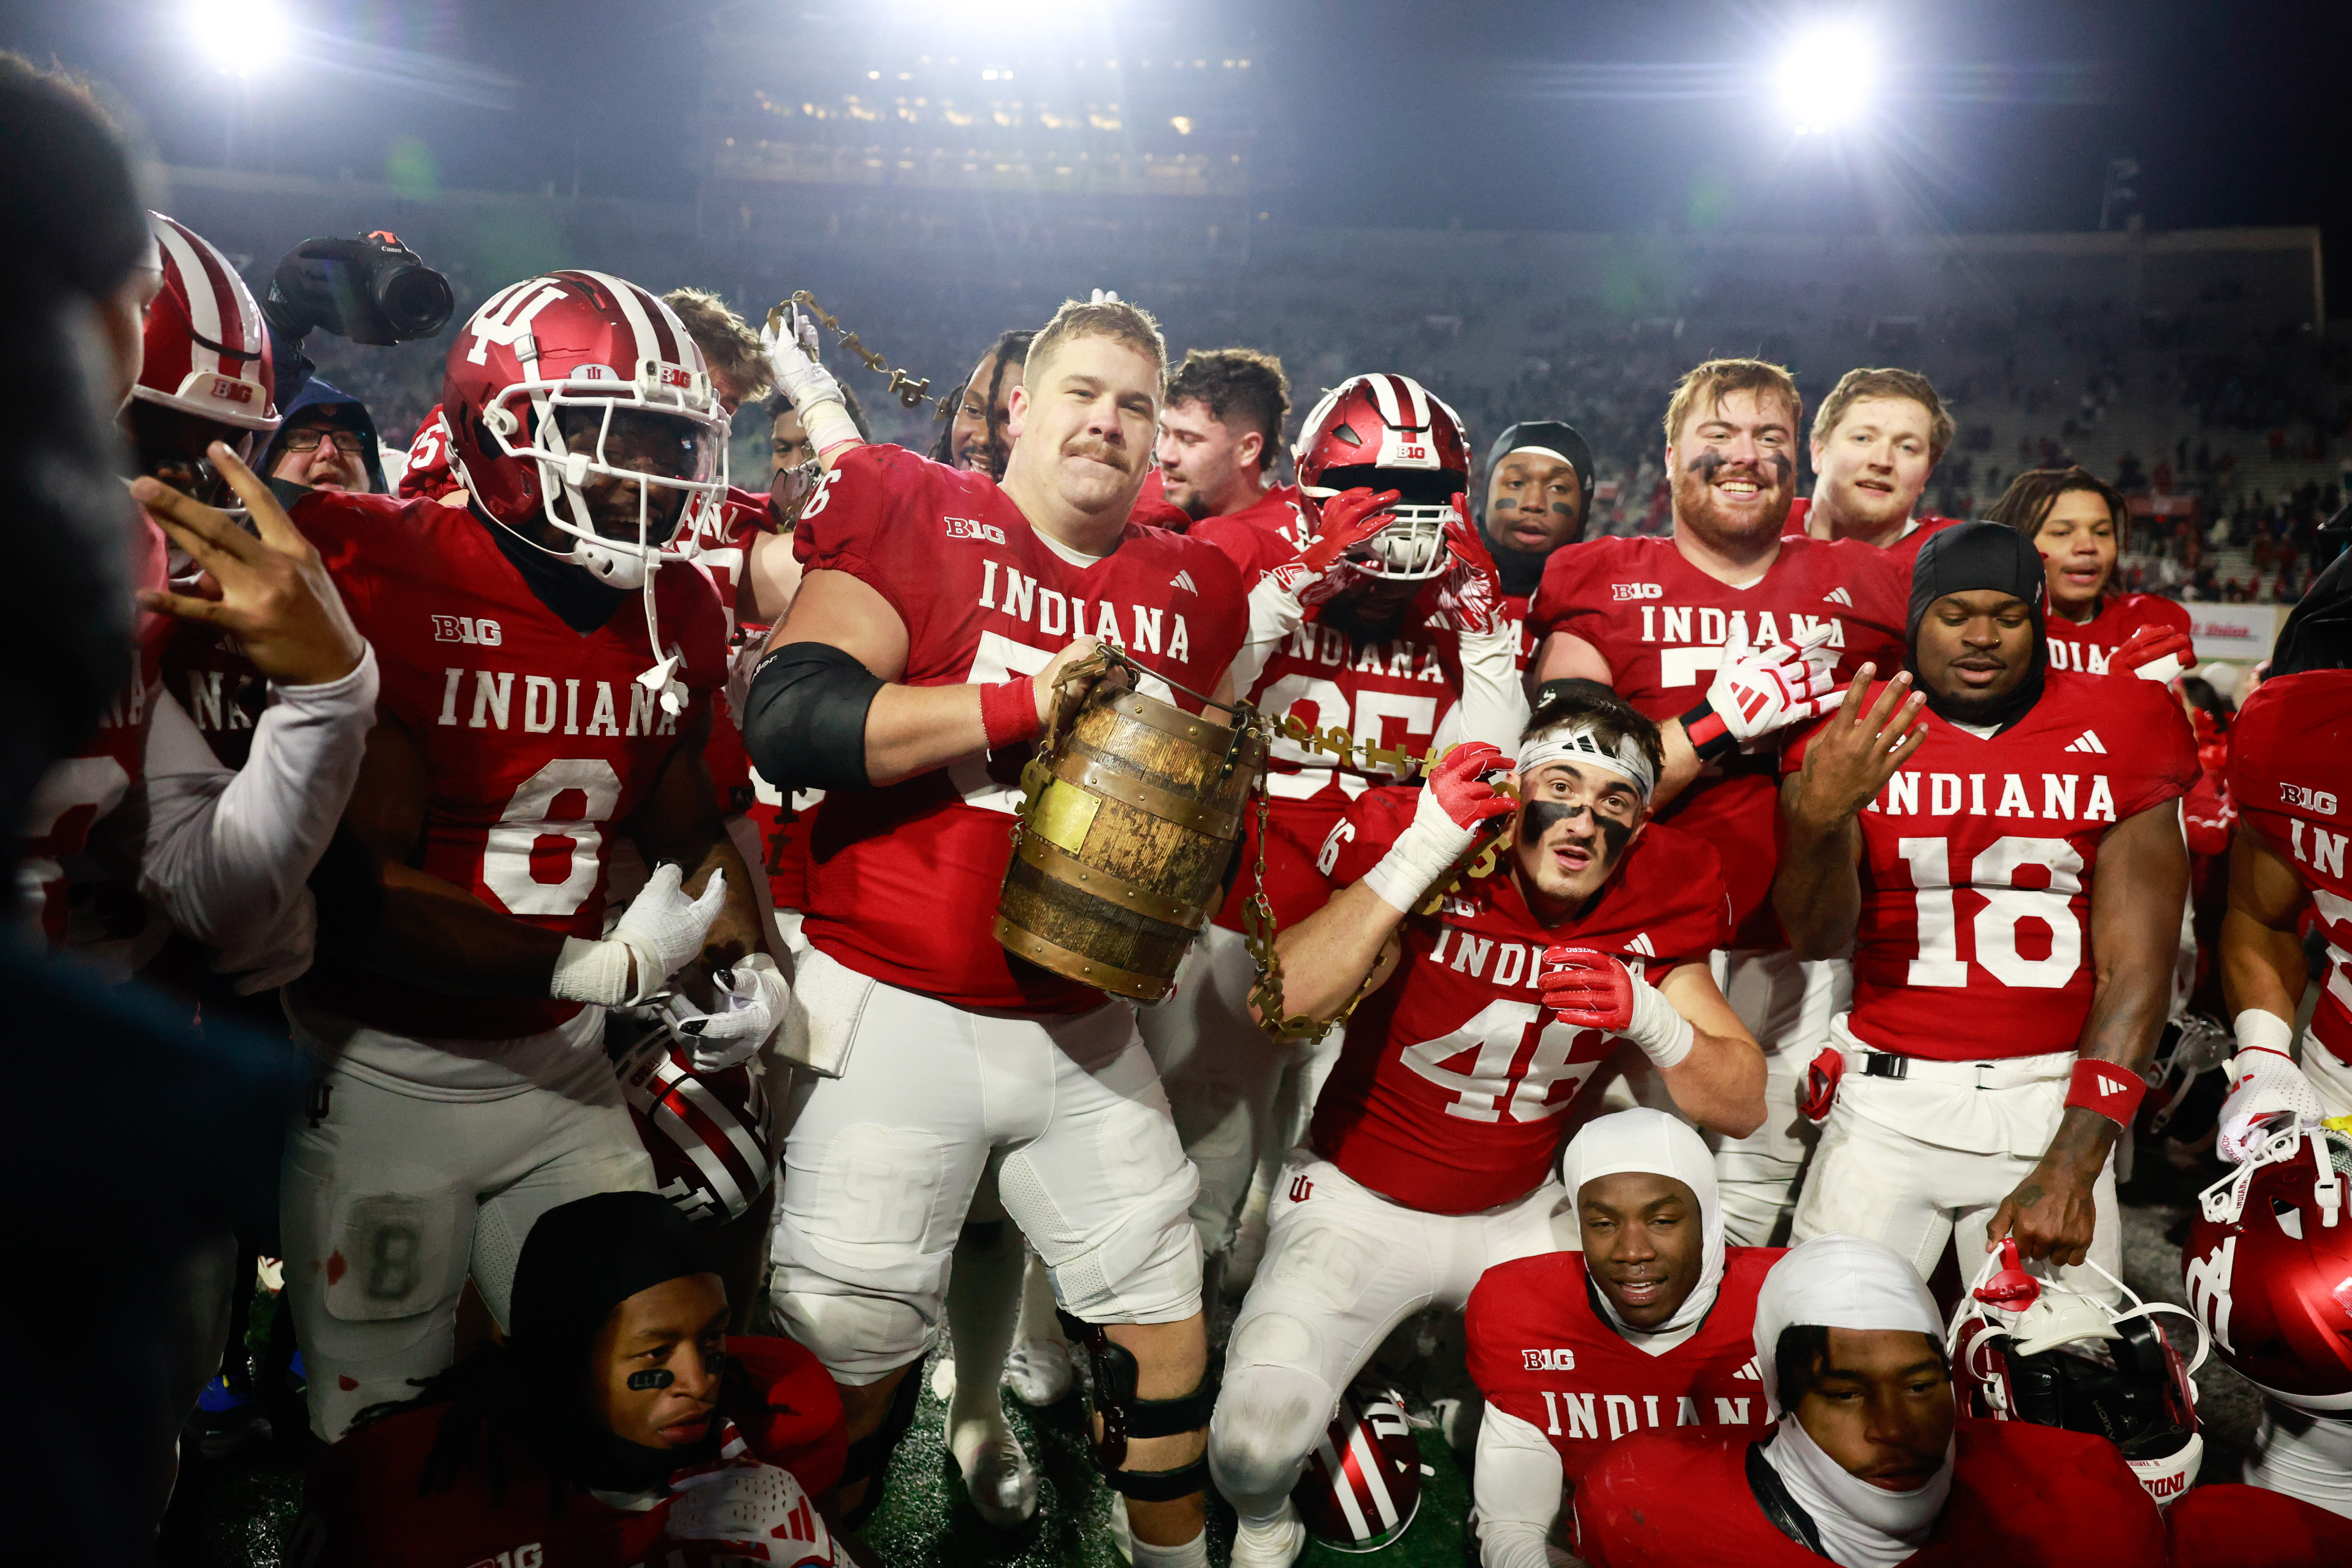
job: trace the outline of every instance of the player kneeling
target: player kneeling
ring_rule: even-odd
[[[1613,1446],[1587,1474],[1574,1500],[1575,1552],[1592,1568],[1722,1563],[1750,1568],[1816,1568],[1824,1559],[1843,1564],[2099,1563],[2105,1568],[2154,1568],[2168,1560],[2158,1510],[2111,1443],[2089,1434],[1958,1415],[1937,1310],[1925,1286],[1902,1257],[1874,1240],[1835,1234],[1796,1247],[1768,1273],[1754,1310],[1753,1350],[1778,1428],[1760,1442],[1743,1432],[1644,1431]]]
[[[1559,1117],[1622,1037],[1648,1052],[1681,1109],[1703,1124],[1740,1135],[1763,1118],[1762,1056],[1713,984],[1706,955],[1727,940],[1726,898],[1716,852],[1702,841],[1647,820],[1661,753],[1656,726],[1601,686],[1579,682],[1538,709],[1521,741],[1517,809],[1488,776],[1515,766],[1490,745],[1461,746],[1438,765],[1425,788],[1369,791],[1325,841],[1322,870],[1342,890],[1278,939],[1284,1031],[1310,1029],[1349,1014],[1340,1055],[1273,1214],[1268,1251],[1238,1315],[1209,1438],[1212,1474],[1241,1517],[1233,1559],[1238,1568],[1291,1562],[1305,1534],[1287,1497],[1349,1383],[1383,1337],[1407,1316],[1434,1303],[1457,1309],[1489,1266],[1557,1248]],[[1454,884],[1454,869],[1494,824],[1505,829],[1499,873]]]
[[[1758,1289],[1783,1248],[1727,1247],[1712,1157],[1696,1131],[1662,1111],[1637,1108],[1594,1120],[1571,1141],[1563,1161],[1563,1188],[1572,1198],[1582,1248],[1525,1258],[1489,1269],[1471,1295],[1465,1319],[1469,1369],[1486,1402],[1479,1429],[1475,1478],[1481,1563],[1487,1568],[1547,1568],[1547,1542],[1565,1494],[1615,1439],[1637,1429],[1729,1426],[1769,1430],[1751,1342]]]

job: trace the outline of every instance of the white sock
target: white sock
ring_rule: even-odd
[[[1206,1533],[1204,1529],[1184,1544],[1173,1546],[1152,1545],[1138,1538],[1133,1541],[1132,1568],[1207,1568]]]
[[[1000,1386],[1021,1300],[1021,1270],[1025,1251],[1018,1230],[1009,1220],[966,1226],[954,1249],[946,1307],[956,1378],[950,1413],[950,1433],[967,1422],[1002,1423],[1003,1417]]]
[[[1048,1271],[1042,1260],[1032,1251],[1026,1254],[1026,1267],[1023,1283],[1018,1338],[1023,1342],[1039,1341],[1066,1342],[1066,1336],[1060,1325]]]

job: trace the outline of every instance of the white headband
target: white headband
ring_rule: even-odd
[[[1603,745],[1594,721],[1583,721],[1553,726],[1521,743],[1517,770],[1523,784],[1540,767],[1565,761],[1592,766],[1622,776],[1634,784],[1644,805],[1648,803],[1656,779],[1650,759],[1635,737],[1630,734],[1622,736],[1613,751]]]
[[[1526,445],[1513,447],[1504,455],[1506,458],[1521,454],[1535,454],[1546,456],[1574,468],[1575,464],[1568,455],[1554,447],[1538,445]]]

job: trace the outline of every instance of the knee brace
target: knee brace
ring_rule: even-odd
[[[845,1488],[864,1481],[867,1486],[858,1503],[841,1517],[845,1529],[860,1529],[877,1509],[892,1456],[913,1425],[920,1395],[923,1369],[920,1362],[908,1368],[878,1427],[849,1444],[837,1487]]]
[[[1216,1384],[1207,1373],[1192,1392],[1171,1399],[1141,1399],[1138,1394],[1139,1366],[1133,1353],[1110,1340],[1103,1327],[1056,1312],[1067,1339],[1086,1348],[1092,1371],[1094,1407],[1102,1423],[1102,1434],[1094,1440],[1095,1458],[1108,1488],[1139,1501],[1171,1501],[1204,1489],[1209,1483],[1206,1456],[1175,1468],[1157,1471],[1127,1470],[1123,1468],[1130,1440],[1177,1436],[1206,1427],[1215,1402]]]

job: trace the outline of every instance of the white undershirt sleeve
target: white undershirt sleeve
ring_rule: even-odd
[[[239,976],[238,989],[249,993],[281,985],[309,967],[314,916],[307,882],[349,802],[374,718],[380,675],[372,647],[353,671],[333,683],[271,687],[275,700],[257,721],[247,763],[234,772],[221,765],[184,709],[166,693],[155,705],[146,743],[142,776],[127,805],[142,813],[146,825],[139,888],[185,934],[220,951],[215,968]]]
[[[1499,614],[1494,631],[1481,635],[1462,632],[1458,638],[1463,679],[1457,739],[1465,742],[1486,742],[1512,755],[1531,713],[1517,663],[1521,624]]]
[[[1488,1403],[1484,1408],[1476,1442],[1474,1489],[1482,1568],[1575,1568],[1576,1559],[1550,1543],[1550,1533],[1561,1509],[1565,1488],[1561,1459],[1541,1432],[1531,1424]]]
[[[1302,624],[1305,613],[1295,588],[1286,589],[1280,581],[1280,571],[1264,574],[1248,595],[1248,626],[1244,641],[1229,666],[1232,689],[1236,698],[1244,698],[1251,692],[1265,667],[1281,645]]]

